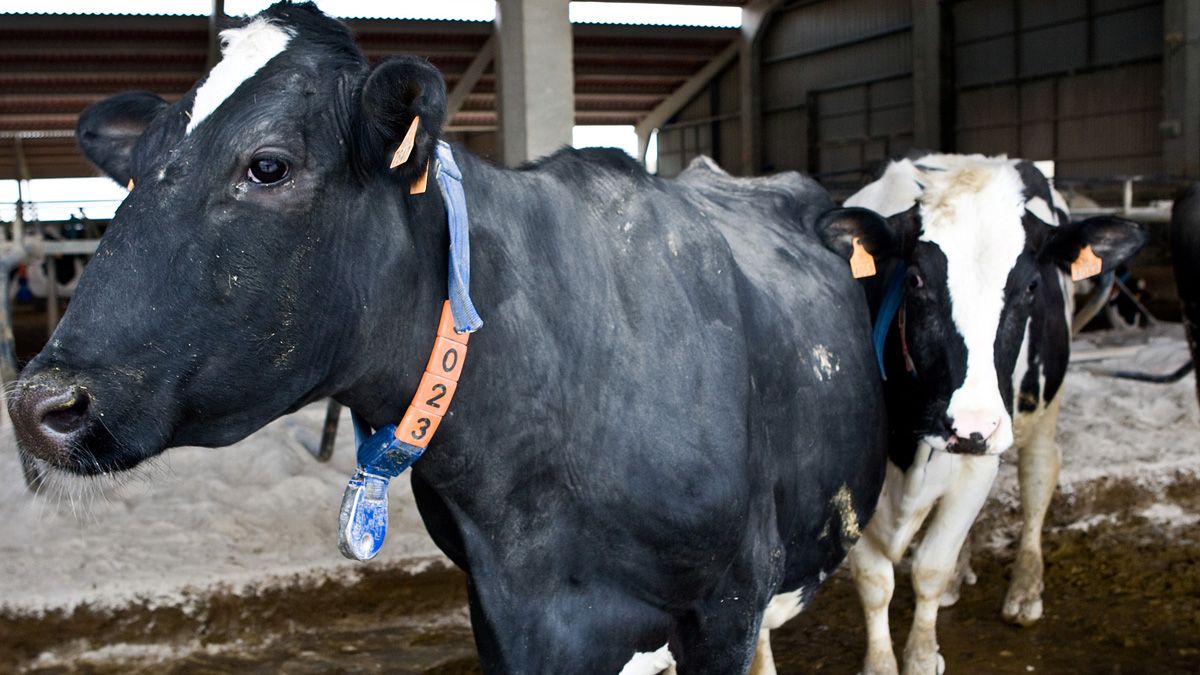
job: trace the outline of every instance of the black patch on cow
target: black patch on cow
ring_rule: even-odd
[[[891,435],[889,459],[904,471],[911,465],[918,440],[927,436],[949,437],[951,433],[947,410],[951,395],[965,382],[967,348],[952,319],[952,301],[947,284],[947,259],[939,246],[928,242],[917,242],[908,265],[905,300],[907,343],[916,371],[916,377],[906,371],[897,322],[890,331],[886,352],[886,363],[889,376],[885,388],[888,400]]]

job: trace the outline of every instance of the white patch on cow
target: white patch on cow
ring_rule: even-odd
[[[761,630],[774,630],[780,627],[803,611],[804,605],[802,600],[805,589],[801,588],[791,592],[775,595],[769,603],[763,615],[761,626]]]
[[[665,643],[661,648],[653,652],[637,652],[621,670],[619,675],[656,675],[674,668],[676,661]]]
[[[813,360],[812,370],[817,378],[821,381],[831,379],[836,372],[840,371],[840,363],[834,354],[825,346],[819,344],[813,348],[811,353]]]
[[[253,76],[273,58],[285,49],[292,36],[291,32],[260,17],[242,27],[224,30],[220,34],[222,45],[222,59],[210,72],[203,85],[197,90],[186,133],[190,133],[236,91],[241,84]]]
[[[909,160],[905,159],[889,165],[883,176],[860,190],[845,201],[843,206],[867,208],[885,217],[904,212],[911,208],[921,195],[922,191],[917,170]]]
[[[1041,197],[1036,196],[1026,201],[1026,209],[1030,211],[1033,215],[1045,223],[1052,225],[1057,225],[1057,220],[1049,204]]]
[[[967,156],[947,162],[946,169],[925,173],[925,190],[920,200],[923,229],[920,239],[937,245],[947,259],[947,287],[951,302],[952,319],[967,348],[967,368],[963,385],[952,394],[947,411],[949,417],[959,423],[969,419],[986,420],[996,425],[989,437],[989,452],[1000,452],[1012,445],[1012,421],[1004,406],[1000,393],[994,359],[994,344],[1004,303],[1004,291],[1008,276],[1025,245],[1023,183],[1012,160]]]

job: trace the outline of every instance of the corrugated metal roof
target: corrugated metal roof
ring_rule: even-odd
[[[95,171],[77,151],[72,132],[80,109],[120,90],[148,89],[174,101],[205,74],[209,34],[207,16],[82,16],[0,15],[0,180],[19,177],[13,138],[20,137],[30,175],[37,178],[95,175]],[[576,24],[574,30],[576,124],[634,124],[737,37],[736,29]],[[452,89],[492,31],[491,23],[450,21],[350,20],[360,46],[372,61],[401,53],[422,54],[443,71]],[[495,75],[488,69],[448,128],[452,130],[482,130],[496,127]]]

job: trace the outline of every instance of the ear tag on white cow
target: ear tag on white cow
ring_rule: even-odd
[[[404,164],[408,161],[410,157],[415,144],[415,136],[419,127],[420,117],[414,116],[409,128],[392,158],[389,168],[395,168]]]
[[[1071,266],[1071,275],[1073,281],[1079,281],[1096,275],[1101,273],[1103,264],[1102,259],[1096,255],[1090,244],[1083,247],[1078,256]]]
[[[339,533],[338,540],[339,550],[348,558],[363,561],[373,558],[380,550],[386,537],[388,514],[388,503],[387,492],[390,478],[360,470],[351,478],[344,493],[339,515]]]
[[[853,276],[855,279],[874,276],[877,273],[874,258],[865,248],[862,244],[860,238],[856,237],[852,240],[852,254],[850,259],[850,263]]]

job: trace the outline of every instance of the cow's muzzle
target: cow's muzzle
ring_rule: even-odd
[[[86,386],[75,384],[64,384],[42,376],[36,376],[22,381],[10,402],[9,410],[22,451],[55,466],[79,472],[89,472],[87,465],[76,453],[82,451],[81,442],[95,420],[95,406]]]

